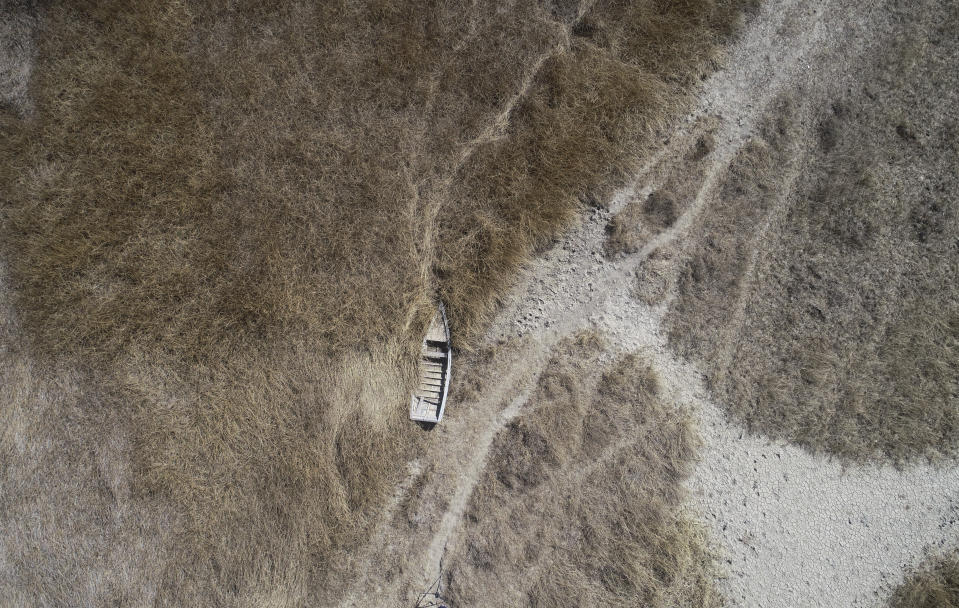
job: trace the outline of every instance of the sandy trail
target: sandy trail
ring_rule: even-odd
[[[903,566],[919,563],[924,547],[952,542],[959,505],[959,470],[953,465],[942,468],[915,466],[902,472],[886,466],[848,468],[785,443],[747,435],[741,427],[727,421],[720,407],[711,401],[699,370],[671,353],[661,326],[663,308],[650,308],[630,297],[635,269],[656,250],[687,235],[716,192],[730,163],[781,91],[799,85],[806,94],[818,96],[842,81],[850,67],[893,25],[883,22],[881,11],[840,1],[806,3],[795,0],[767,1],[729,56],[728,66],[706,82],[700,103],[664,146],[638,173],[635,182],[615,196],[609,210],[595,210],[522,274],[490,333],[490,340],[521,337],[527,344],[485,396],[471,404],[452,404],[433,453],[425,455],[441,469],[419,492],[451,496],[444,511],[432,514],[439,523],[421,536],[408,556],[415,589],[425,589],[439,574],[445,549],[461,530],[464,509],[484,469],[487,454],[498,432],[522,410],[554,344],[586,327],[597,327],[609,337],[614,351],[645,353],[662,377],[668,395],[698,412],[704,443],[700,464],[690,484],[695,509],[704,517],[725,560],[727,577],[721,587],[732,604],[746,606],[869,606],[879,604],[890,586],[900,582]],[[717,117],[716,146],[697,194],[674,226],[651,239],[638,253],[613,263],[603,259],[604,228],[612,215],[636,197],[644,197],[663,183],[692,147],[702,117]],[[350,596],[368,601],[377,593],[358,589]],[[390,538],[381,535],[370,546],[383,548]],[[769,211],[767,225],[779,209]],[[397,597],[395,588],[383,597]]]

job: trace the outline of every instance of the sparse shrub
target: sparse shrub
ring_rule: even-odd
[[[640,265],[636,271],[636,280],[632,295],[648,305],[655,306],[663,303],[668,296],[674,292],[677,276],[676,252],[669,248],[654,250]]]
[[[696,161],[704,159],[712,152],[715,147],[715,139],[711,133],[705,133],[697,138],[697,142],[691,154],[690,159]]]
[[[659,230],[670,227],[677,220],[677,202],[674,194],[665,190],[656,190],[649,195],[643,205],[643,211],[646,221]]]
[[[643,217],[642,206],[632,200],[625,208],[610,219],[606,227],[606,240],[604,244],[604,249],[606,256],[611,258],[621,255],[636,253],[640,248],[643,241],[642,238],[646,233],[642,226]]]
[[[889,602],[889,608],[959,608],[959,558],[954,552],[946,555],[928,560],[916,571],[910,574],[906,581],[895,590]]]
[[[657,190],[649,195],[644,201],[632,200],[618,213],[611,218],[606,227],[607,236],[604,246],[607,257],[637,253],[648,240],[674,223],[678,216],[678,203],[674,194],[667,190]]]

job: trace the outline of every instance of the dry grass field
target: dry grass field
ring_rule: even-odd
[[[789,91],[767,112],[763,128],[733,161],[721,184],[717,201],[700,220],[679,270],[678,295],[667,316],[671,342],[680,352],[703,362],[716,397],[750,429],[853,461],[879,458],[897,463],[956,454],[959,443],[959,276],[955,192],[959,191],[959,158],[955,82],[959,13],[954,5],[937,5],[894,8],[902,28],[858,67],[856,78],[823,102],[805,100],[798,91]]]
[[[639,356],[631,355],[604,364],[602,337],[585,332],[556,346],[523,415],[513,420],[495,440],[485,471],[467,507],[461,542],[447,554],[445,586],[453,605],[566,606],[621,605],[664,606],[718,606],[721,602],[712,585],[713,571],[702,529],[684,512],[682,481],[690,473],[698,442],[688,413],[663,399],[656,374]]]
[[[950,467],[959,447],[959,114],[959,7],[947,0],[890,1],[867,7],[845,0],[760,4],[758,0],[548,0],[465,4],[446,0],[127,2],[0,2],[0,605],[315,606],[407,605],[433,579],[452,606],[712,606],[753,600],[757,592],[817,589],[860,601],[932,540],[949,546],[951,477],[917,476],[882,485],[899,471],[872,462]],[[422,335],[438,299],[447,304],[456,350],[448,419],[430,430],[406,417]],[[918,567],[889,600],[894,607],[956,605],[956,558],[950,554]],[[762,5],[734,65],[711,79],[740,23]],[[823,530],[838,522],[836,557],[814,555]],[[884,506],[875,509],[817,494],[846,488]],[[763,562],[801,561],[787,582]],[[826,511],[805,516],[798,496]],[[835,557],[831,572],[808,572]],[[741,428],[808,449],[755,437]]]
[[[503,3],[381,2],[50,3],[13,5],[4,25],[34,26],[28,97],[6,97],[0,117],[0,252],[3,261],[4,333],[0,412],[0,593],[17,604],[299,605],[331,602],[348,581],[329,576],[335,562],[367,538],[373,517],[423,435],[405,420],[417,344],[437,296],[446,301],[459,347],[469,349],[517,267],[570,220],[584,200],[596,205],[650,147],[657,133],[685,104],[750,1],[699,0],[692,2]]]

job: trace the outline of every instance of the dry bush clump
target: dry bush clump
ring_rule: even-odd
[[[606,239],[604,245],[604,251],[607,257],[611,258],[620,255],[626,255],[638,252],[645,239],[640,238],[645,232],[642,225],[644,217],[642,206],[633,201],[621,211],[611,218],[606,227]]]
[[[43,604],[109,603],[128,594],[165,604],[316,601],[331,596],[349,573],[342,558],[367,534],[372,516],[420,438],[405,420],[407,395],[415,379],[415,352],[437,296],[446,300],[460,346],[479,330],[514,268],[570,218],[581,193],[627,169],[692,88],[749,1],[597,3],[585,13],[529,3],[499,4],[380,1],[362,3],[213,2],[201,5],[155,2],[45,3],[35,37],[36,61],[30,86],[33,112],[0,114],[0,245],[17,322],[6,362],[29,361],[29,373],[12,377],[33,387],[4,394],[3,416],[18,423],[2,436],[4,487],[0,511],[7,564],[2,584]],[[96,586],[84,582],[87,565],[77,547],[117,546],[116,563],[138,550],[139,526],[150,528],[157,554],[138,563],[136,575],[104,565]],[[69,462],[32,458],[21,445],[64,441],[76,437]],[[75,501],[37,512],[32,496],[43,496],[76,478],[94,485],[73,487]],[[123,473],[107,493],[97,462],[121,462]],[[62,418],[60,389],[79,393],[70,419]],[[93,440],[106,420],[123,448]],[[103,536],[95,521],[118,521],[114,536]]]
[[[642,261],[635,273],[635,279],[632,296],[649,306],[655,306],[663,304],[671,294],[674,294],[679,272],[677,261],[678,254],[674,248],[669,246],[658,248]]]
[[[676,194],[666,189],[661,189],[653,192],[648,196],[642,207],[643,212],[646,219],[655,230],[660,231],[673,225],[678,216],[678,203]]]
[[[453,402],[465,404],[472,403],[483,396],[483,391],[488,387],[494,373],[515,365],[521,365],[520,358],[528,345],[528,338],[512,338],[501,340],[459,354],[456,365],[457,373],[451,377],[449,399]]]
[[[608,258],[635,253],[651,238],[673,224],[678,216],[679,203],[675,194],[668,190],[661,189],[650,193],[644,201],[633,200],[618,213],[612,217],[606,227],[607,237],[603,247]]]
[[[952,553],[930,559],[908,577],[906,581],[895,590],[888,603],[889,608],[959,608],[959,555]]]
[[[680,273],[679,296],[668,318],[673,346],[704,361],[713,390],[735,415],[754,430],[853,460],[883,457],[899,464],[913,458],[954,454],[959,446],[959,269],[956,265],[959,221],[950,201],[959,190],[956,151],[950,139],[948,108],[956,104],[955,87],[937,87],[940,75],[957,73],[955,37],[941,36],[906,17],[903,37],[887,41],[883,51],[859,71],[864,79],[820,108],[791,103],[792,114],[803,113],[811,127],[803,132],[782,105],[773,113],[761,137],[734,161],[716,203],[704,217],[696,243]],[[922,19],[957,25],[958,13],[925,15]]]
[[[595,605],[714,606],[721,602],[712,587],[711,567],[702,530],[684,513],[682,480],[690,473],[697,443],[689,414],[664,401],[656,374],[641,357],[630,355],[604,366],[596,337],[589,336],[564,342],[554,354],[533,395],[528,412],[511,423],[496,440],[486,470],[466,510],[464,531],[445,563],[450,600],[460,606],[591,606]]]

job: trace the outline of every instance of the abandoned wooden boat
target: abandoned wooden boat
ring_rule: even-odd
[[[444,306],[440,304],[430,324],[423,342],[419,364],[419,385],[411,396],[410,413],[410,420],[431,423],[436,423],[442,420],[446,402],[451,368],[451,346],[449,329]]]

